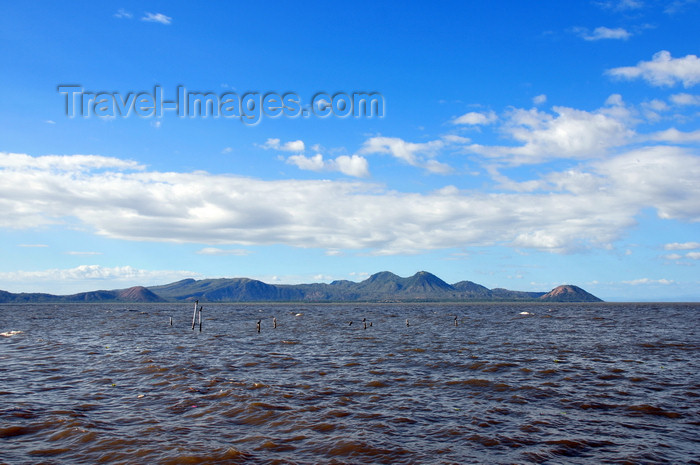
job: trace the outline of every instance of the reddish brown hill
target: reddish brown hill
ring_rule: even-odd
[[[133,287],[116,291],[117,295],[117,299],[124,301],[135,302],[162,302],[165,300],[160,297],[146,288],[142,286],[135,286]]]
[[[597,297],[578,287],[573,285],[561,285],[539,298],[539,300],[551,302],[602,302],[602,300]]]

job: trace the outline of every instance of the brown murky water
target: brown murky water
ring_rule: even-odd
[[[587,304],[531,305],[526,304],[420,305],[204,305],[203,331],[191,330],[191,305],[0,305],[0,464],[180,464],[385,463],[390,464],[559,463],[700,463],[700,304]]]

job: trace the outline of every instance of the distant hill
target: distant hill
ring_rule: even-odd
[[[0,303],[31,303],[54,302],[142,302],[146,303],[151,302],[165,302],[165,299],[155,294],[148,289],[142,286],[137,286],[120,290],[103,290],[93,291],[69,295],[57,295],[38,293],[21,293],[15,294],[3,291],[0,291]]]
[[[454,284],[449,284],[438,277],[426,271],[421,271],[412,276],[405,278],[388,271],[383,271],[372,275],[363,281],[336,280],[330,283],[315,283],[292,285],[273,285],[246,278],[212,279],[196,280],[188,279],[161,286],[149,287],[152,292],[170,301],[250,302],[267,301],[349,302],[356,301],[384,302],[417,301],[536,301],[592,302],[601,300],[579,288],[580,292],[555,292],[559,287],[549,292],[534,292],[514,291],[500,288],[490,289],[470,281],[461,281]]]
[[[202,302],[282,302],[295,301],[318,302],[398,302],[443,301],[462,302],[489,301],[597,302],[601,300],[577,286],[563,285],[548,292],[533,292],[515,291],[499,288],[490,289],[470,281],[461,281],[451,285],[429,272],[422,271],[405,278],[384,270],[360,282],[340,280],[329,283],[316,283],[292,285],[274,285],[248,278],[226,278],[197,280],[187,279],[163,285],[148,287],[138,286],[120,290],[102,290],[63,296],[36,293],[30,294],[25,293],[15,294],[0,290],[0,303],[57,302],[177,302],[198,300]]]
[[[572,285],[562,285],[557,287],[548,293],[540,297],[539,300],[549,302],[600,302],[601,300],[579,287]]]

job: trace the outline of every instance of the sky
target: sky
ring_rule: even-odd
[[[490,287],[546,292],[560,284],[575,284],[609,301],[700,301],[700,32],[700,2],[691,0],[491,1],[425,2],[110,2],[3,2],[0,15],[0,289],[12,292],[70,293],[168,283],[185,278],[249,277],[271,283],[358,281],[384,269],[405,277],[425,269],[451,284],[465,279]]]

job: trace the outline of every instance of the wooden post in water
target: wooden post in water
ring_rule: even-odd
[[[257,332],[260,333],[261,331],[261,320],[258,320],[257,323]]]
[[[276,317],[273,317],[273,328],[277,328],[277,322]]]
[[[363,318],[363,329],[367,329],[367,327],[366,318]]]
[[[170,317],[170,326],[173,326],[173,319],[174,318]]]
[[[458,325],[458,320],[457,316],[454,316],[454,324],[456,328]]]
[[[202,313],[203,307],[201,306],[200,305],[198,314],[199,314],[198,318],[199,322],[199,330],[201,333],[202,329]]]
[[[195,326],[195,322],[197,314],[198,306],[198,300],[195,300],[193,317],[192,322],[192,330],[194,330]]]

